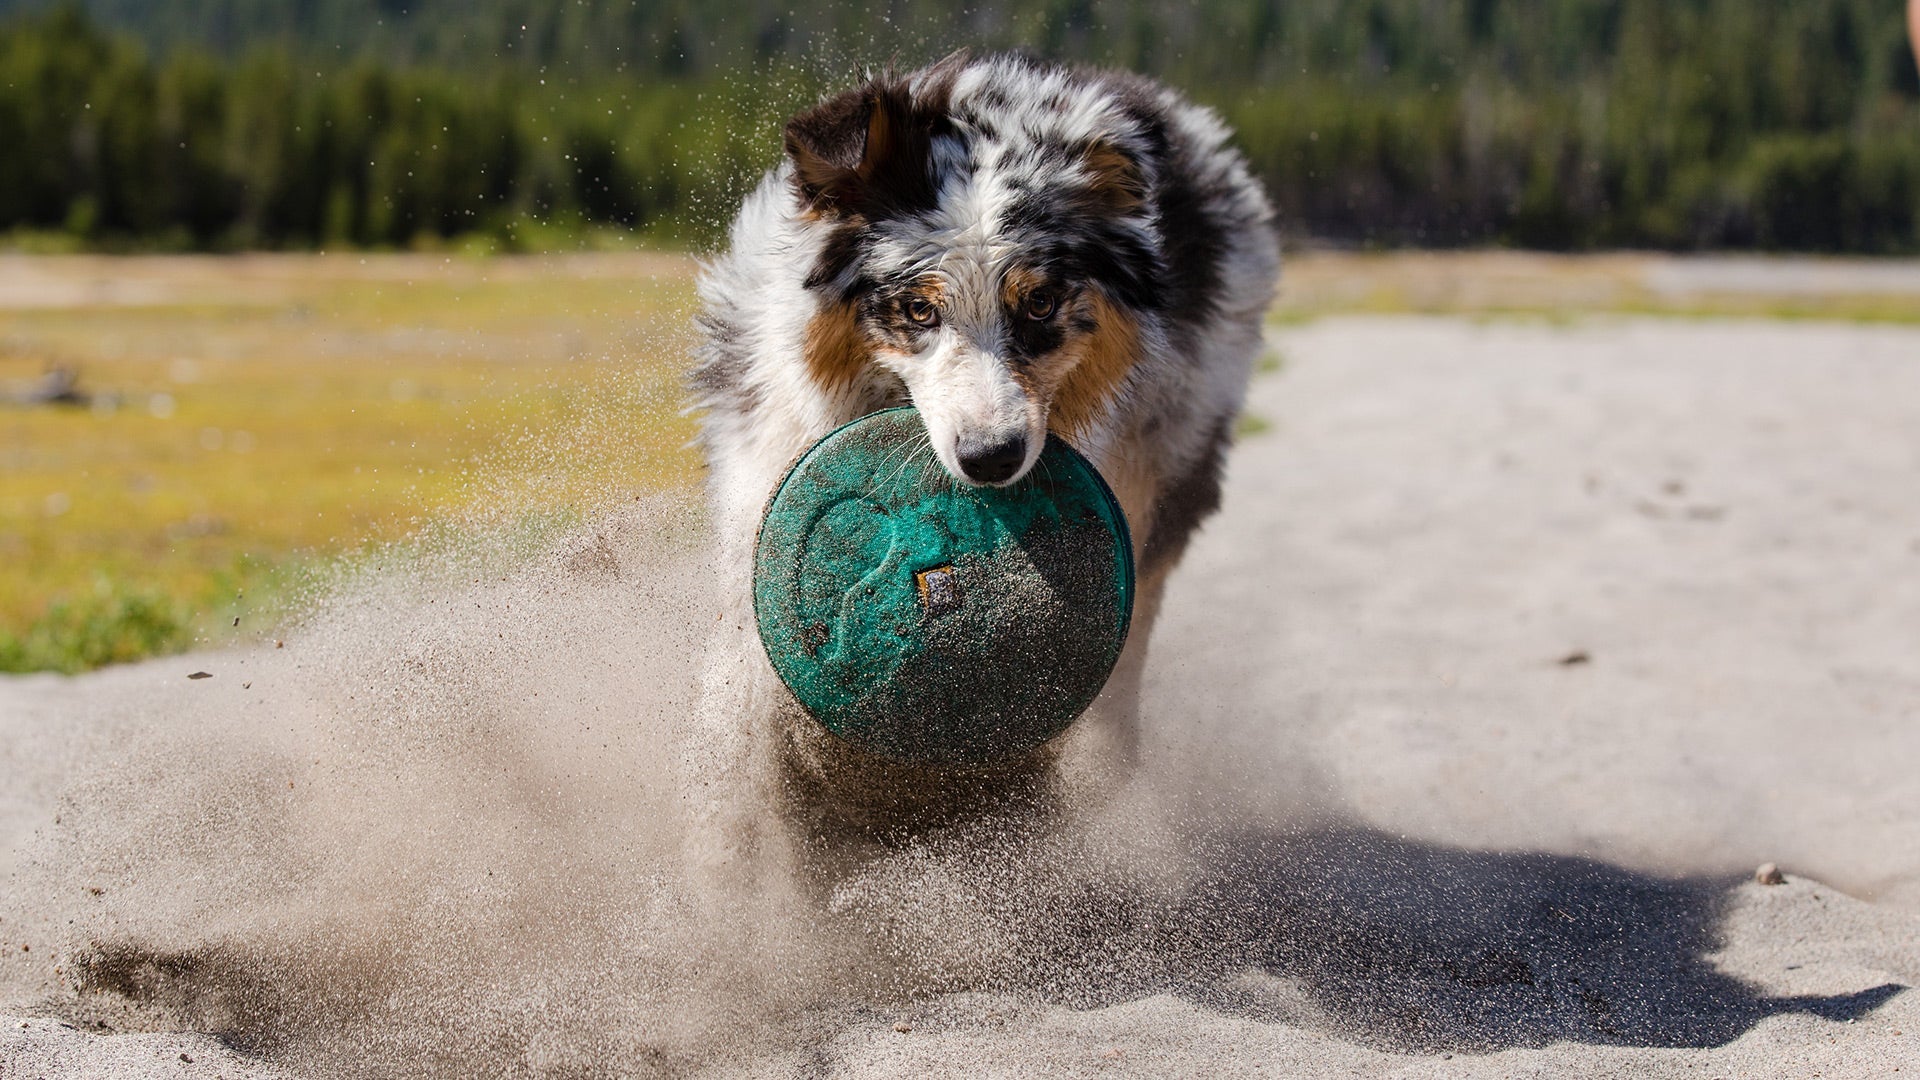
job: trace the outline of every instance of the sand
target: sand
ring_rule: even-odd
[[[642,1075],[1009,1076],[1046,1075],[1857,1077],[1920,1073],[1920,750],[1920,329],[1819,324],[1592,320],[1565,326],[1380,318],[1323,321],[1275,334],[1284,368],[1257,380],[1249,411],[1266,423],[1233,454],[1225,504],[1175,576],[1149,665],[1146,763],[1133,785],[1056,822],[994,821],[826,870],[771,843],[714,872],[688,869],[693,819],[728,786],[705,768],[684,719],[713,599],[685,511],[648,505],[612,514],[531,565],[445,552],[344,585],[286,644],[170,659],[73,679],[29,676],[0,685],[0,1076]],[[1752,879],[1767,860],[1786,871],[1783,885]]]

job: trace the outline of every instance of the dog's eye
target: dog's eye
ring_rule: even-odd
[[[904,309],[909,318],[917,324],[924,326],[932,326],[937,324],[939,317],[938,309],[932,302],[922,297],[912,297],[904,302]]]
[[[1028,295],[1025,304],[1024,314],[1029,318],[1038,321],[1049,319],[1056,311],[1058,304],[1057,299],[1051,292],[1037,291]]]

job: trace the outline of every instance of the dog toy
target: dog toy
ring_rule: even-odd
[[[828,434],[800,457],[774,491],[756,538],[753,595],[758,632],[773,667],[809,715],[836,736],[893,760],[947,764],[985,764],[1023,754],[1060,734],[1094,700],[1120,655],[1130,621],[1134,575],[1128,526],[1116,499],[1091,463],[1054,435],[1024,479],[1008,487],[975,487],[958,482],[934,459],[923,420],[913,408],[895,408],[866,416]]]

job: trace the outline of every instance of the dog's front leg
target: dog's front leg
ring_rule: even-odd
[[[1141,726],[1140,699],[1152,630],[1158,615],[1167,574],[1162,570],[1137,581],[1133,613],[1126,643],[1111,675],[1092,710],[1100,752],[1100,766],[1108,772],[1110,780],[1123,780],[1133,772],[1140,759]]]
[[[761,651],[752,627],[751,612],[729,602],[721,611],[707,642],[692,731],[684,756],[692,799],[688,857],[696,863],[715,867],[741,864],[764,852],[777,838],[769,833],[774,781],[771,690],[768,681],[778,682]]]
[[[712,527],[717,549],[715,617],[707,636],[693,724],[685,757],[695,797],[689,855],[698,863],[711,865],[738,864],[784,842],[775,808],[778,804],[777,730],[782,704],[788,696],[760,645],[752,604],[752,554],[760,507],[779,476],[776,467],[716,469]]]

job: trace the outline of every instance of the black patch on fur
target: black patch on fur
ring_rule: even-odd
[[[1208,205],[1219,205],[1225,194],[1205,191],[1179,177],[1164,186],[1159,201],[1162,233],[1165,238],[1166,272],[1164,279],[1166,307],[1184,321],[1195,322],[1213,313],[1227,244],[1223,225],[1205,211]]]
[[[1097,283],[1118,302],[1138,310],[1157,311],[1167,306],[1161,281],[1167,274],[1160,254],[1127,221],[1115,219],[1108,210],[1089,210],[1090,195],[1083,190],[1057,188],[1025,192],[1011,203],[1003,220],[1003,230],[1026,250],[1028,262],[1056,280]]]
[[[838,226],[829,234],[813,267],[804,282],[807,289],[820,289],[841,277],[865,255],[869,244],[863,219],[855,219]],[[850,300],[862,290],[863,283],[855,279],[843,292],[841,299]]]
[[[1210,435],[1208,447],[1199,460],[1185,475],[1162,485],[1162,496],[1156,505],[1153,526],[1143,552],[1143,574],[1150,574],[1159,566],[1178,558],[1199,525],[1220,507],[1222,490],[1221,482],[1225,452],[1229,444],[1229,427],[1221,421]]]
[[[1147,154],[1159,164],[1153,200],[1158,212],[1165,264],[1161,281],[1161,305],[1178,323],[1195,324],[1214,314],[1223,261],[1229,246],[1228,225],[1208,209],[1235,205],[1231,176],[1210,167],[1210,150],[1192,146],[1168,122],[1159,87],[1143,77],[1123,72],[1101,72],[1097,78],[1116,97],[1124,111],[1136,122]]]
[[[905,310],[904,304],[910,293],[868,291],[861,301],[859,310],[863,327],[878,341],[900,351],[912,352],[919,350],[921,337],[933,329],[914,322]],[[866,283],[866,288],[873,289],[872,283]]]
[[[1065,340],[1069,329],[1089,331],[1094,327],[1090,319],[1069,317],[1064,311],[1057,311],[1052,317],[1045,319],[1033,319],[1017,308],[1007,313],[1010,334],[1008,359],[1014,363],[1024,365],[1061,347]]]

